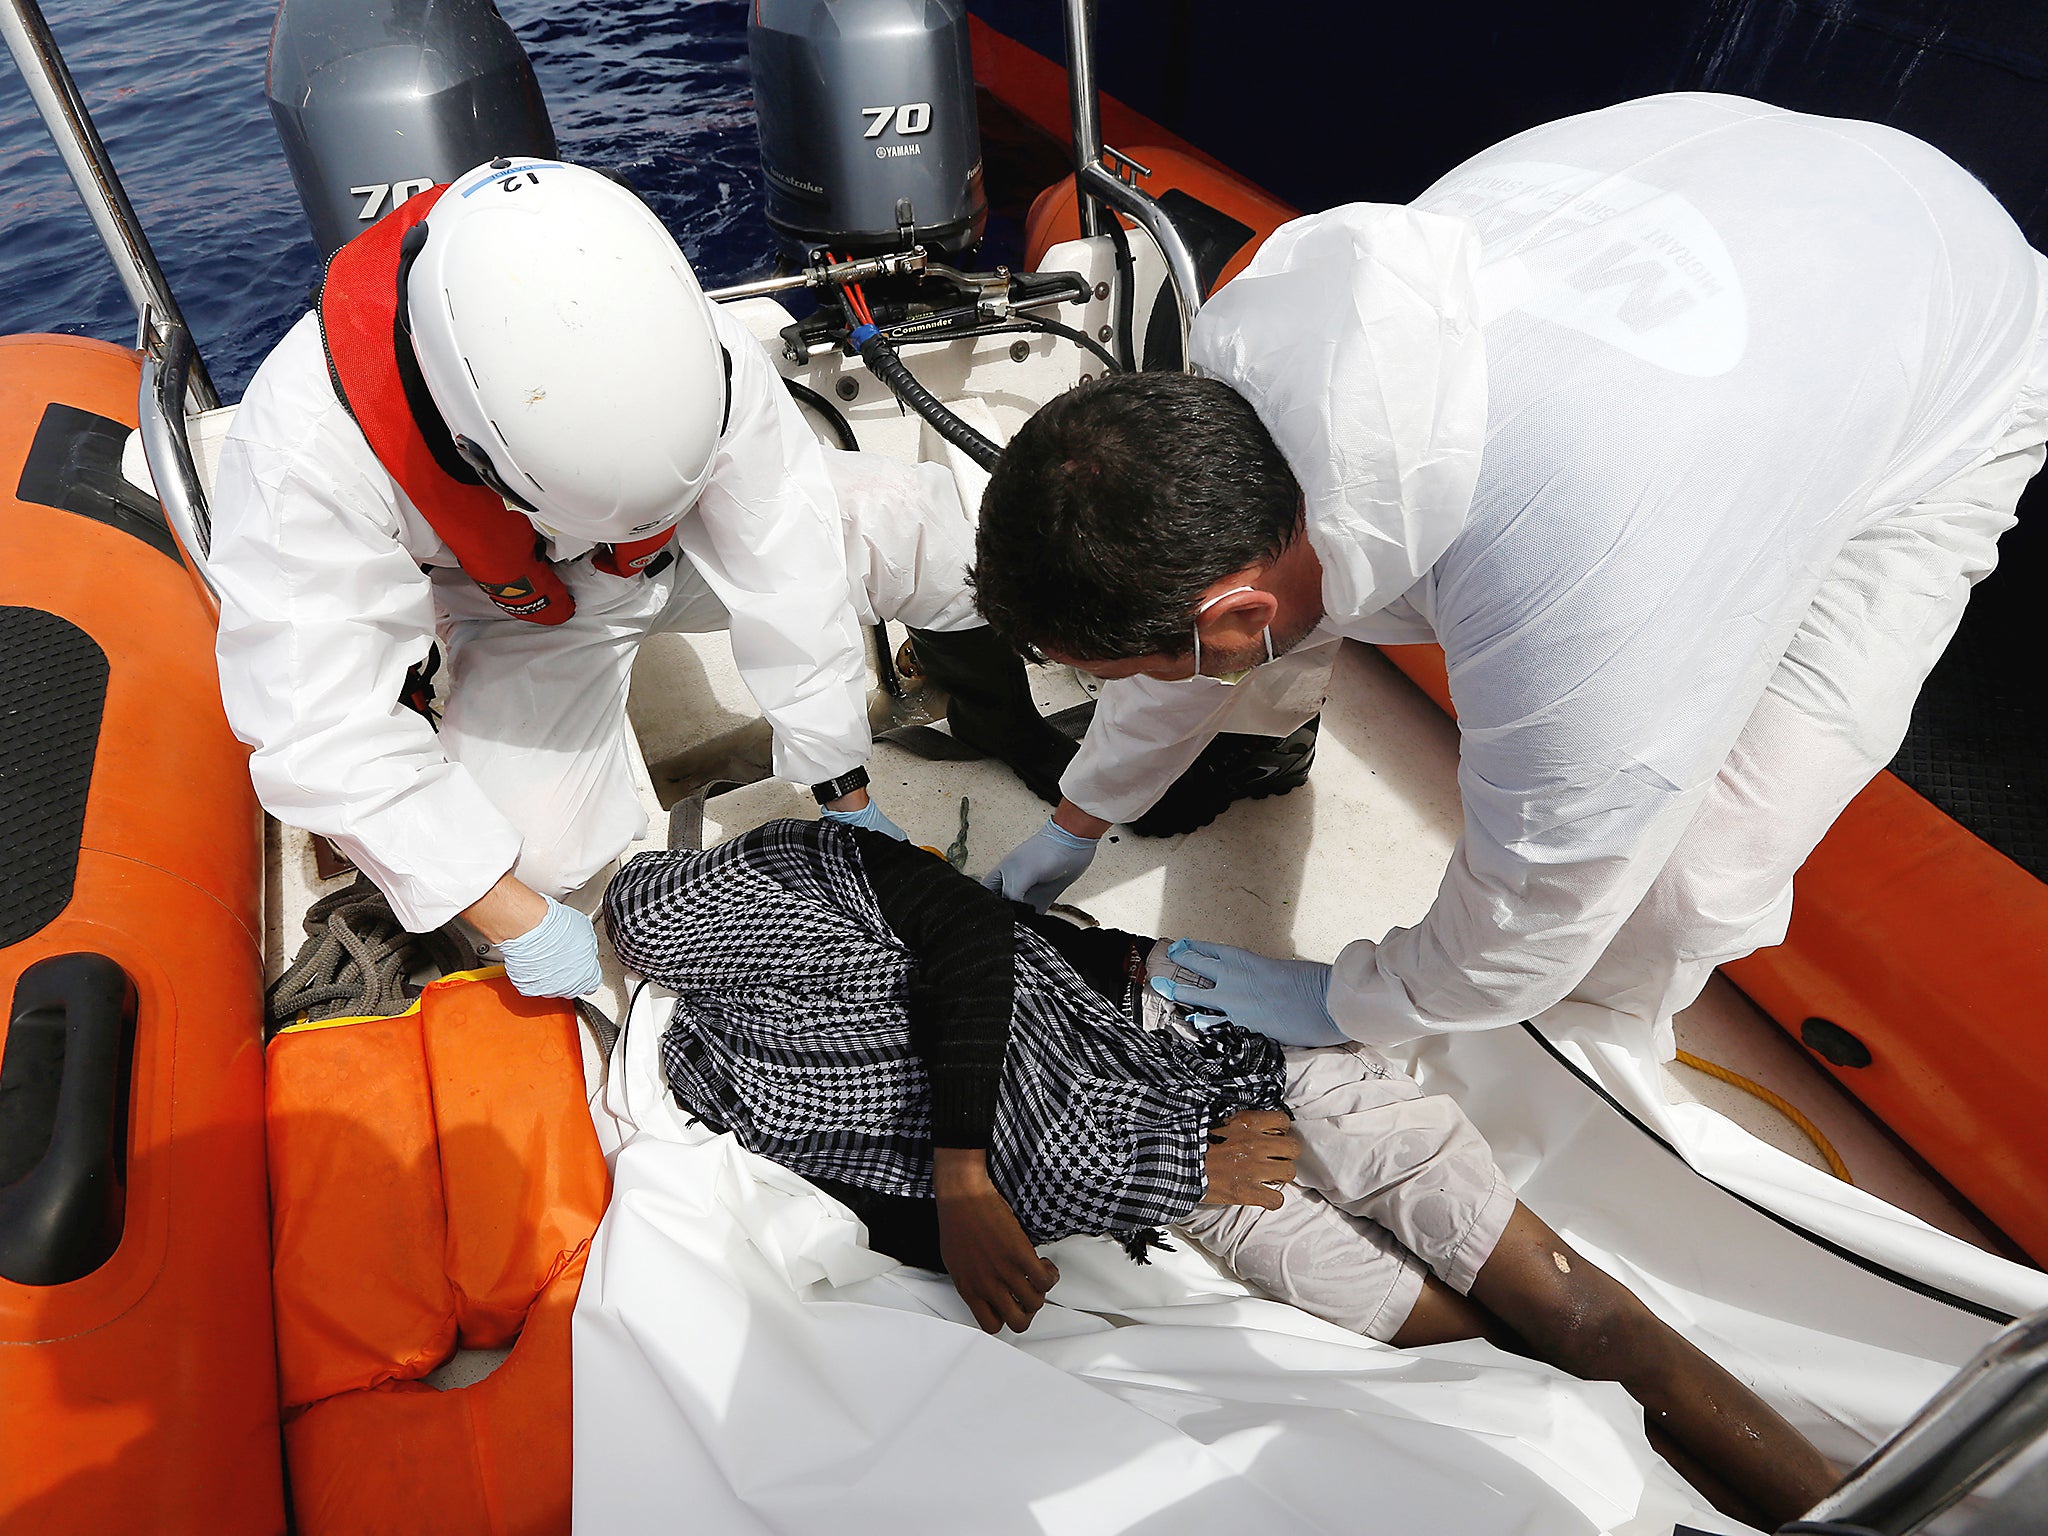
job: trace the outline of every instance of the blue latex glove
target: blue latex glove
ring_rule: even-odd
[[[509,979],[523,996],[574,998],[596,992],[602,980],[597,938],[590,918],[545,896],[547,911],[535,928],[497,945]]]
[[[862,828],[888,835],[900,841],[907,841],[907,834],[879,809],[878,804],[870,797],[868,805],[857,811],[836,810],[828,808],[821,809],[821,816],[843,825]]]
[[[982,879],[983,886],[1011,900],[1025,902],[1042,914],[1090,865],[1098,847],[1098,839],[1083,838],[1068,831],[1049,818],[1045,825],[1009,854]]]
[[[1326,1002],[1332,967],[1319,962],[1270,958],[1231,946],[1177,939],[1168,946],[1168,959],[1212,984],[1205,987],[1163,976],[1152,979],[1151,987],[1170,1002],[1201,1010],[1191,1021],[1201,1028],[1226,1019],[1292,1047],[1317,1047],[1339,1043],[1348,1038],[1330,1017]]]

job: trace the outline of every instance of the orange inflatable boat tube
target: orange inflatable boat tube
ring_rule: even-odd
[[[212,622],[153,499],[120,480],[120,450],[135,420],[140,362],[131,350],[70,336],[0,338],[0,870],[0,1092],[8,1106],[0,1127],[0,1529],[14,1533],[275,1533],[285,1528],[269,1277],[261,1051],[260,826],[245,759],[223,717],[214,668]]]

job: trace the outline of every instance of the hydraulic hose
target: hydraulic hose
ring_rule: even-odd
[[[1035,315],[1019,314],[1005,322],[981,328],[970,334],[998,334],[1017,331],[1034,331],[1054,335],[1071,341],[1093,354],[1111,372],[1131,371],[1095,340],[1076,328]]]
[[[993,471],[1001,450],[955,414],[918,382],[887,339],[872,323],[856,326],[849,337],[869,371],[907,407],[929,422],[945,441],[955,446],[985,470]]]
[[[849,452],[859,451],[859,443],[847,419],[826,396],[793,379],[785,378],[784,383],[789,394],[802,405],[807,406],[824,418],[842,449]]]

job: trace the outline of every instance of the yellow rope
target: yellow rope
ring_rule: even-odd
[[[1799,1129],[1820,1153],[1832,1174],[1843,1182],[1854,1183],[1846,1164],[1829,1141],[1810,1118],[1780,1095],[1729,1069],[1680,1049],[1676,1057],[1680,1063],[1745,1091],[1779,1111]]]

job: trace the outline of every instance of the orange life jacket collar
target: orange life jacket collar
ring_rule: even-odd
[[[507,615],[542,625],[560,624],[574,613],[574,598],[545,554],[544,537],[524,515],[507,505],[461,458],[431,398],[414,356],[404,301],[405,275],[425,238],[424,221],[447,187],[438,186],[417,194],[337,251],[329,260],[317,311],[331,382],[379,461],[454,555],[467,575]],[[661,570],[673,529],[647,539],[601,547],[592,564],[616,576]]]

